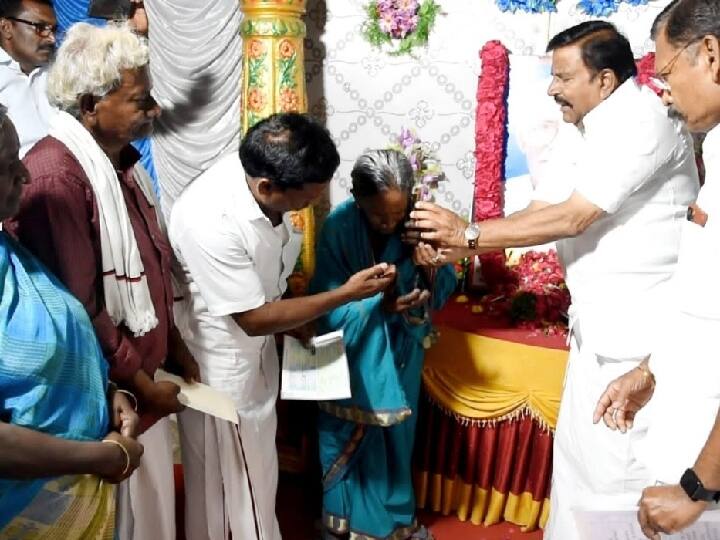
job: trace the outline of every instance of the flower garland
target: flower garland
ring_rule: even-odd
[[[439,160],[427,143],[423,143],[414,131],[406,128],[402,128],[397,138],[388,148],[402,152],[408,159],[413,170],[415,181],[413,188],[413,197],[415,201],[425,201],[434,202],[437,188],[439,182],[446,180],[446,176],[442,170]]]
[[[366,8],[368,19],[363,26],[362,33],[370,44],[378,48],[385,48],[392,57],[405,54],[412,54],[414,48],[427,45],[430,32],[440,11],[440,6],[433,0],[377,0],[369,3]]]
[[[476,96],[477,102],[475,134],[475,185],[473,207],[473,219],[477,221],[503,217],[504,166],[507,142],[507,97],[509,89],[509,51],[500,41],[489,41],[482,48],[479,54],[483,70],[479,76]],[[504,251],[481,256],[482,271],[484,283],[499,283],[507,280]]]

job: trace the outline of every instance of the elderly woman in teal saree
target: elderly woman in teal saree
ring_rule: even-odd
[[[340,401],[321,402],[318,422],[320,459],[323,471],[323,514],[324,536],[328,538],[384,539],[431,538],[429,532],[415,521],[415,504],[411,476],[411,463],[424,352],[432,333],[428,311],[441,307],[455,288],[456,278],[452,266],[438,266],[435,250],[425,243],[413,248],[401,243],[401,228],[408,215],[414,174],[408,161],[399,151],[369,151],[358,159],[352,172],[353,198],[341,204],[327,218],[318,244],[316,272],[311,284],[313,294],[340,286],[355,272],[381,262],[396,266],[397,277],[394,287],[376,296],[344,305],[330,312],[317,323],[319,332],[343,329],[350,372],[352,398]]]
[[[4,232],[0,230],[0,538],[11,539],[113,540],[114,490],[110,484],[128,477],[138,465],[143,447],[132,438],[137,428],[138,418],[127,399],[119,393],[108,392],[107,366],[85,309],[32,255]],[[17,134],[4,108],[0,105],[0,221],[17,213],[22,188],[28,173],[18,158],[19,146]]]

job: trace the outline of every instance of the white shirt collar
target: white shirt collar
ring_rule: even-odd
[[[580,129],[581,133],[585,136],[590,132],[609,122],[614,123],[619,120],[625,119],[628,112],[633,110],[637,105],[636,99],[640,92],[640,88],[635,81],[634,77],[630,77],[623,83],[609,96],[584,116]]]
[[[0,46],[0,64],[5,65],[16,67],[19,71],[20,67],[19,64]]]
[[[240,201],[244,209],[245,215],[248,219],[252,221],[264,219],[269,221],[267,217],[263,212],[252,192],[248,183],[246,175],[239,180],[240,185],[239,190]]]
[[[0,66],[5,66],[16,71],[20,74],[30,77],[32,79],[45,69],[46,69],[46,66],[40,66],[35,68],[31,73],[26,75],[23,71],[19,63],[11,57],[7,51],[0,47]]]

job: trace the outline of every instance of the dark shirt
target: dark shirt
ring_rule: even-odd
[[[110,378],[122,386],[141,368],[151,377],[157,368],[162,365],[168,353],[168,340],[173,324],[173,292],[171,282],[172,249],[158,222],[155,208],[150,205],[133,178],[133,168],[140,155],[130,145],[122,151],[118,176],[144,269],[158,324],[154,329],[138,338],[124,325],[115,327],[105,307],[103,287],[99,218],[94,192],[84,171],[69,149],[57,139],[48,136],[40,141],[22,160],[30,172],[30,184],[25,186],[18,215],[5,222],[4,227],[49,268],[85,306],[110,366]]]

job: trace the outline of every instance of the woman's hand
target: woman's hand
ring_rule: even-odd
[[[405,295],[400,296],[396,296],[394,290],[389,292],[384,293],[382,304],[383,309],[388,313],[401,313],[424,305],[430,299],[430,292],[427,290],[421,290],[417,288]]]
[[[144,451],[144,446],[132,438],[124,437],[116,432],[111,432],[105,437],[105,441],[111,441],[98,443],[98,476],[111,483],[120,483],[131,475],[139,466],[141,457]]]
[[[415,265],[430,268],[438,267],[444,264],[444,259],[438,250],[434,249],[433,246],[427,243],[421,241],[414,247],[412,258]]]
[[[129,399],[122,391],[115,391],[110,400],[111,406],[112,424],[115,430],[119,432],[124,437],[136,439],[139,434],[140,419]]]

